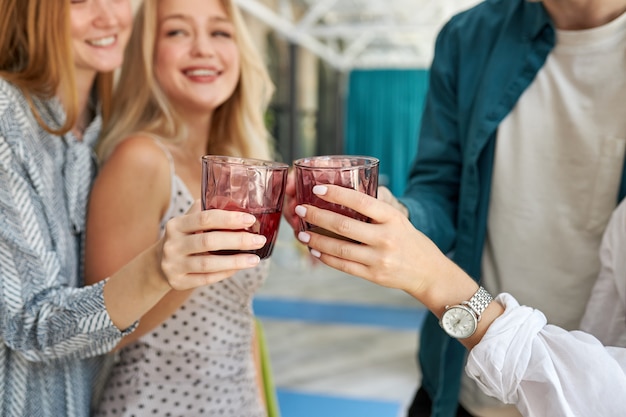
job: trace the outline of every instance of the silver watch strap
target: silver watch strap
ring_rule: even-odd
[[[477,315],[477,319],[480,320],[482,314],[489,304],[493,299],[493,298],[481,285],[476,293],[471,297],[467,304]]]

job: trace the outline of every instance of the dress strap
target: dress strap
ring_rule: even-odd
[[[170,166],[170,174],[172,179],[172,181],[175,176],[175,166],[173,158],[170,151],[167,148],[159,139],[153,136],[151,136],[151,137],[158,147],[162,149],[168,159]]]
[[[173,205],[175,201],[177,190],[177,176],[176,176],[174,159],[169,150],[157,137],[150,136],[154,141],[157,146],[163,151],[168,159],[170,166],[170,195],[169,204],[167,209],[163,217],[160,222],[159,228],[160,232],[160,236],[162,236],[164,232],[165,224],[172,215],[174,209]]]

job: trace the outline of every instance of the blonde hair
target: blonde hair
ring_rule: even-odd
[[[73,53],[70,36],[70,17],[69,0],[0,0],[0,73],[0,77],[17,86],[23,93],[38,123],[47,131],[53,134],[61,135],[69,131],[75,123],[79,113],[75,77]],[[63,124],[57,127],[50,126],[45,123],[35,105],[35,99],[44,100],[50,99],[58,94],[67,97],[69,101],[65,107],[66,118]],[[107,117],[109,113],[112,82],[112,74],[99,74],[98,79],[99,96],[102,106],[103,116]]]
[[[186,128],[155,79],[154,70],[154,54],[157,32],[157,0],[145,0],[138,10],[134,22],[134,26],[117,87],[114,94],[114,110],[97,147],[97,152],[101,159],[106,159],[119,143],[132,134],[145,134],[171,141],[184,141],[186,134]],[[241,58],[241,68],[238,83],[231,97],[213,112],[210,129],[207,134],[210,139],[206,153],[272,159],[269,136],[264,121],[264,113],[269,103],[274,87],[261,57],[255,48],[238,9],[231,0],[220,0],[235,28],[235,39]]]

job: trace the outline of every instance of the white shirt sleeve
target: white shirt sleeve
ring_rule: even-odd
[[[593,289],[580,325],[580,329],[597,337],[604,345],[626,347],[626,255],[622,252],[626,251],[626,200],[624,200],[613,213],[605,231],[599,253],[601,264],[601,269]]]
[[[540,417],[581,416],[624,417],[626,413],[626,348],[605,347],[595,337],[580,331],[566,331],[556,326],[548,325],[543,312],[521,305],[510,294],[501,294],[495,299],[505,307],[505,313],[494,321],[479,344],[470,351],[466,368],[468,375],[475,380],[484,392],[506,403],[515,404],[523,415]]]

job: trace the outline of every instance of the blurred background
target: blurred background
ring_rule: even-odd
[[[281,159],[289,163],[298,157],[327,154],[359,154],[380,158],[380,183],[387,186],[396,195],[402,194],[410,165],[415,154],[423,104],[436,35],[443,24],[454,14],[475,4],[478,0],[234,0],[243,12],[252,34],[264,56],[277,89],[266,119]],[[427,312],[414,299],[399,291],[381,288],[313,262],[305,250],[295,239],[288,225],[283,223],[273,257],[272,274],[254,301],[255,312],[264,325],[281,417],[402,417],[421,379],[416,358],[420,326]]]
[[[277,88],[267,119],[281,157],[288,162],[300,157],[327,154],[360,154],[380,158],[380,182],[397,195],[402,194],[409,168],[416,151],[418,132],[436,35],[443,24],[455,13],[476,4],[477,0],[237,0],[263,52]],[[283,224],[273,258],[272,273],[255,301],[255,311],[264,324],[282,417],[398,417],[404,414],[421,379],[416,360],[419,332],[426,310],[404,292],[381,288],[311,262],[287,224]]]
[[[286,162],[306,155],[339,153],[364,154],[381,158],[381,179],[396,195],[403,191],[409,166],[414,155],[424,96],[436,35],[443,24],[455,13],[476,4],[477,0],[235,0],[245,14],[260,49],[264,54],[277,90],[267,119],[282,157]]]

